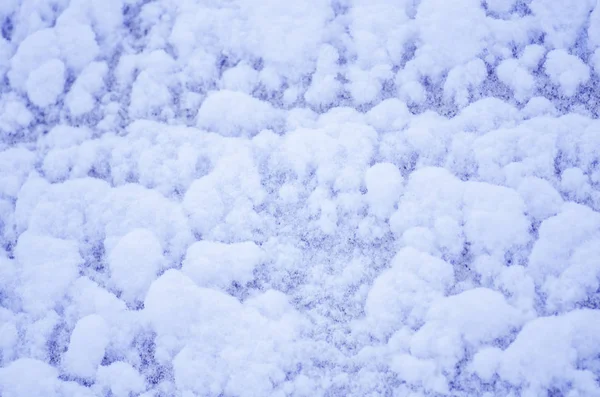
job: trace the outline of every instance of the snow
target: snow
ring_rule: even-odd
[[[19,276],[20,282],[19,288],[24,310],[35,316],[42,314],[61,301],[66,289],[76,277],[78,268],[82,261],[76,242],[38,235],[28,231],[20,235],[15,251],[15,257],[20,266]]]
[[[415,361],[415,368],[410,368],[399,360],[394,361],[401,377],[413,383],[419,382],[423,384],[425,389],[444,393],[448,393],[448,385],[444,385],[435,375],[441,371],[452,371],[457,363],[464,358],[465,351],[487,344],[509,333],[520,325],[521,317],[516,309],[506,303],[502,294],[485,288],[477,288],[449,297],[435,301],[431,306],[426,316],[426,324],[413,335],[408,346],[410,354],[408,362]]]
[[[369,124],[379,131],[390,131],[402,129],[408,122],[411,115],[405,103],[396,98],[390,98],[382,101],[367,112],[366,116]]]
[[[312,77],[310,85],[304,94],[304,98],[307,103],[317,108],[325,108],[335,103],[341,89],[341,84],[337,78],[339,54],[336,48],[330,45],[323,45],[320,49],[316,65],[316,69]],[[290,102],[294,102],[292,99]]]
[[[349,90],[352,97],[357,105],[362,105],[374,102],[377,98],[384,82],[391,77],[391,71],[388,65],[378,65],[369,70],[363,70],[356,68],[350,69],[348,72],[348,77],[350,81]]]
[[[57,39],[66,64],[70,68],[78,72],[80,71],[96,58],[99,52],[99,48],[97,44],[94,32],[89,24],[77,23],[61,23],[63,18],[59,18],[56,28]]]
[[[72,375],[83,378],[92,379],[95,377],[97,369],[103,359],[108,341],[108,328],[103,318],[98,315],[89,315],[79,320],[76,325],[71,335],[68,349],[65,353],[62,364],[66,372]]]
[[[599,134],[600,6],[597,1],[505,0],[375,0],[260,1],[12,0],[0,1],[0,395],[12,397],[47,396],[414,396],[600,396],[600,173]]]
[[[96,395],[105,395],[108,391],[116,397],[126,397],[136,393],[138,395],[145,390],[144,380],[140,374],[129,364],[121,361],[117,361],[107,366],[101,366],[98,370],[97,378],[99,382],[93,387],[97,390]]]
[[[41,107],[47,107],[56,103],[59,95],[63,92],[65,81],[65,66],[61,60],[53,59],[44,63],[30,73],[26,82],[26,89],[29,100],[35,105]]]
[[[27,358],[21,358],[0,369],[0,389],[7,397],[16,397],[32,395],[59,396],[58,389],[59,384],[58,379],[58,370],[43,361]]]
[[[245,63],[240,63],[234,67],[226,70],[222,75],[220,87],[222,89],[242,92],[250,95],[255,88],[258,81],[258,72],[249,65]]]
[[[410,346],[411,353],[422,358],[435,357],[436,355],[451,356],[461,353],[461,345],[474,346],[492,341],[504,335],[517,328],[521,321],[518,311],[506,303],[504,297],[498,292],[483,288],[477,288],[440,300],[432,305],[427,314],[427,323],[414,336]],[[461,356],[454,356],[458,360]]]
[[[33,115],[18,96],[8,94],[4,96],[1,107],[3,112],[0,115],[0,130],[4,138],[10,137],[10,136],[20,132],[24,127],[28,127],[33,121]]]
[[[371,210],[373,214],[381,218],[389,217],[394,208],[395,204],[399,200],[402,189],[403,178],[396,166],[390,163],[378,163],[369,168],[365,174],[365,183],[367,190],[366,198]]]
[[[535,177],[526,177],[521,180],[517,189],[527,206],[526,213],[537,221],[542,221],[557,214],[562,208],[563,200],[559,192],[547,181],[543,179]]]
[[[229,244],[207,241],[199,241],[189,247],[182,265],[182,271],[192,279],[199,286],[227,288],[233,282],[243,285],[253,280],[253,272],[263,259],[264,255],[261,249],[253,242],[245,242]]]
[[[392,262],[392,267],[377,277],[368,295],[365,305],[366,320],[369,325],[370,333],[377,337],[388,335],[394,329],[403,323],[413,327],[418,325],[423,319],[430,304],[437,299],[443,297],[453,281],[453,270],[450,264],[429,254],[421,252],[411,247],[407,247],[397,253]]]
[[[279,121],[279,115],[277,110],[267,103],[240,92],[224,90],[209,93],[198,111],[197,118],[197,123],[198,127],[229,137],[252,136],[264,129],[276,127]]]
[[[533,76],[522,66],[518,60],[513,58],[502,61],[496,70],[496,72],[500,81],[507,85],[514,91],[515,99],[521,102],[529,98],[534,88],[535,80]]]
[[[564,3],[557,3],[547,0],[533,0],[531,3],[531,9],[540,27],[548,36],[548,45],[552,48],[560,49],[572,46],[577,38],[578,32],[586,22],[587,18],[595,5],[592,0],[585,0],[572,5]]]
[[[597,310],[575,310],[563,316],[543,317],[533,320],[525,325],[514,342],[504,351],[497,349],[483,350],[474,358],[474,371],[481,371],[487,379],[496,372],[501,379],[513,384],[524,384],[524,395],[536,395],[550,387],[586,395],[597,395],[600,391],[594,379],[595,367],[589,368],[587,360],[598,352],[598,331],[600,324]],[[583,364],[577,369],[572,366],[576,360]],[[549,345],[554,346],[550,352],[544,347]]]
[[[35,162],[35,154],[32,152],[24,148],[10,148],[0,153],[0,176],[1,174],[0,183],[0,191],[4,196],[11,197],[16,197],[26,178],[28,171],[32,169]]]
[[[485,22],[485,11],[476,4],[477,0],[459,0],[451,4],[440,0],[425,0],[419,5],[415,19],[417,25],[419,40],[423,43],[416,51],[414,60],[408,61],[407,68],[412,72],[414,67],[420,75],[430,76],[436,81],[444,71],[456,66],[472,61],[484,47],[488,29]],[[460,41],[461,45],[454,45]]]
[[[285,357],[279,349],[289,350],[285,343],[293,342],[299,322],[294,315],[272,320],[264,317],[251,307],[246,308],[234,298],[224,293],[198,286],[189,278],[179,271],[169,270],[153,283],[146,298],[144,311],[157,334],[157,360],[173,360],[175,383],[180,391],[204,394],[218,394],[224,391],[238,395],[256,395],[271,391],[273,381],[284,376],[278,366]],[[254,305],[262,306],[259,299]],[[293,311],[283,306],[284,311]]]
[[[93,110],[97,101],[97,97],[104,85],[104,79],[108,71],[108,65],[104,62],[94,62],[87,65],[77,78],[66,97],[65,102],[71,114],[76,118]]]
[[[17,90],[22,91],[26,90],[26,83],[31,72],[39,67],[46,62],[57,58],[60,54],[60,50],[54,30],[50,29],[43,29],[36,31],[29,35],[19,44],[16,52],[10,61],[10,69],[8,73],[8,77],[12,87]]]
[[[153,233],[147,229],[134,229],[120,239],[108,254],[108,263],[112,281],[116,288],[122,292],[122,297],[126,302],[141,301],[145,295],[150,285],[157,275],[163,264],[163,250],[161,243]]]
[[[509,12],[512,8],[514,6],[515,0],[487,0],[486,3],[487,6],[490,11],[500,14],[505,14]]]
[[[446,98],[451,100],[456,103],[457,106],[464,107],[469,103],[470,92],[477,89],[485,79],[487,74],[485,64],[481,59],[477,59],[464,64],[465,65],[456,66],[450,70],[444,84],[444,94]]]
[[[464,215],[463,217],[465,238],[471,242],[473,251],[477,252],[481,251],[492,254],[503,254],[528,243],[530,238],[529,233],[529,223],[525,216],[525,205],[518,193],[511,189],[478,182],[466,182],[463,206]]]
[[[580,84],[585,83],[589,80],[590,76],[589,68],[582,60],[575,56],[569,54],[563,50],[554,50],[548,53],[544,66],[545,71],[548,75],[553,83],[559,86],[566,96],[573,96]]]

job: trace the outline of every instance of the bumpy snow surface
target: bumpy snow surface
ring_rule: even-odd
[[[381,396],[600,396],[600,1],[582,0],[0,0],[0,395],[4,397]]]

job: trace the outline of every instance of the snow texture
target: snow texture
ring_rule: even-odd
[[[382,396],[437,397],[446,396],[600,396],[600,2],[593,0],[314,0],[309,2],[230,0],[0,0],[0,397]]]

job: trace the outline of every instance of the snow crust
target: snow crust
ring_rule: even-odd
[[[0,395],[5,397],[320,396],[600,396],[600,3],[593,0],[314,0],[309,2],[218,0],[0,0]]]

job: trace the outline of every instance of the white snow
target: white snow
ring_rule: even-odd
[[[82,261],[76,241],[63,240],[50,237],[37,235],[32,232],[28,231],[20,235],[15,251],[15,257],[20,266],[19,276],[20,282],[19,288],[24,310],[35,316],[41,315],[61,301],[65,293],[66,289],[77,276],[78,268]]]
[[[226,90],[220,90],[209,94],[198,111],[197,118],[197,125],[202,128],[212,132],[216,132],[227,137],[251,136],[256,134],[263,129],[276,127],[279,121],[278,111],[271,106],[270,104],[252,97],[244,93]]]
[[[381,131],[388,131],[399,130],[407,124],[411,115],[405,103],[396,98],[391,98],[382,101],[371,109],[366,115],[368,123],[378,130]]]
[[[457,106],[464,107],[469,104],[469,98],[471,93],[478,88],[485,79],[487,74],[485,64],[481,59],[477,59],[462,65],[456,66],[450,70],[444,84],[444,94],[446,98],[455,102]]]
[[[533,92],[535,81],[534,77],[520,64],[518,60],[513,58],[502,61],[496,70],[499,79],[514,91],[515,99],[522,102],[528,99]]]
[[[453,273],[452,266],[444,261],[412,248],[404,248],[394,257],[391,268],[382,273],[375,281],[366,300],[365,309],[369,332],[378,337],[383,337],[402,324],[414,327],[422,321],[431,303],[437,299],[442,298],[453,281]]]
[[[222,76],[220,85],[222,89],[234,91],[239,91],[247,94],[251,94],[255,87],[258,81],[258,72],[249,65],[245,63],[241,63],[225,71]]]
[[[126,397],[134,394],[138,395],[145,390],[144,379],[130,364],[120,361],[118,361],[106,366],[99,367],[97,377],[98,383],[93,386],[97,390],[96,394],[105,395],[109,390],[116,397]]]
[[[0,1],[0,395],[9,397],[308,396],[600,396],[600,110],[600,5],[597,1],[511,0],[317,0],[309,2],[230,0],[105,0]]]
[[[182,265],[182,271],[200,286],[227,288],[233,281],[243,285],[253,280],[253,272],[263,259],[265,253],[253,242],[246,242],[229,244],[207,241],[199,241],[189,247]]]
[[[78,72],[80,71],[96,58],[99,52],[99,48],[96,39],[94,31],[90,25],[76,22],[72,23],[67,22],[63,23],[64,19],[60,18],[55,29],[58,42],[66,65]]]
[[[0,389],[5,396],[10,397],[18,397],[32,395],[59,396],[58,386],[59,386],[57,369],[42,361],[28,358],[21,358],[0,369]]]
[[[33,120],[33,115],[24,104],[22,99],[15,95],[6,94],[0,101],[0,108],[3,110],[0,113],[0,131],[2,132],[3,138],[9,136],[31,124]]]
[[[483,350],[475,356],[473,368],[486,380],[496,372],[501,379],[513,384],[523,384],[525,395],[536,395],[550,387],[565,387],[569,384],[568,388],[575,393],[586,395],[597,395],[600,390],[594,378],[594,367],[590,368],[585,364],[576,369],[573,364],[578,361],[584,363],[598,352],[598,332],[600,323],[597,310],[575,310],[563,316],[543,317],[536,319],[525,325],[513,343],[504,351],[499,349]],[[551,350],[544,348],[549,345],[553,346]]]
[[[550,47],[558,49],[567,48],[574,44],[579,31],[585,23],[587,18],[595,5],[593,0],[586,0],[571,4],[559,2],[554,2],[551,0],[533,0],[530,7],[540,27],[548,36],[548,43]]]
[[[589,80],[590,76],[589,68],[582,60],[575,56],[569,54],[563,50],[554,50],[548,53],[544,66],[545,71],[548,75],[553,83],[559,86],[566,96],[573,96],[580,84],[585,83]]]
[[[38,68],[46,62],[56,58],[60,55],[60,50],[54,30],[50,29],[42,29],[34,32],[26,37],[23,41],[19,43],[17,51],[11,59],[10,63],[11,67],[8,73],[8,77],[12,87],[17,90],[22,91],[26,91],[26,83],[31,72]]]
[[[108,328],[103,318],[98,315],[89,315],[79,320],[76,325],[70,337],[68,349],[64,355],[62,364],[66,372],[72,375],[83,378],[92,379],[95,377],[97,369],[105,355],[105,350],[108,343]]]
[[[509,12],[514,5],[514,3],[517,1],[513,0],[486,0],[486,4],[489,10],[496,13],[501,14],[505,14]]]
[[[4,151],[0,152],[0,193],[8,197],[16,197],[25,180],[28,173],[33,167],[35,160],[35,154],[24,148],[11,148]]]
[[[341,84],[337,79],[339,54],[336,48],[330,45],[323,45],[320,49],[316,65],[316,69],[311,79],[311,84],[304,94],[304,98],[309,105],[319,108],[323,108],[335,104],[341,89]],[[291,98],[289,102],[295,102]]]
[[[131,94],[131,102],[129,108],[129,112],[136,117],[147,117],[154,113],[161,114],[171,100],[170,94],[167,88],[162,81],[158,81],[152,76],[144,70],[136,79],[132,87]]]
[[[385,218],[389,216],[394,209],[395,204],[398,202],[402,189],[403,178],[396,166],[390,163],[378,163],[369,168],[365,174],[365,183],[367,190],[367,201],[373,214],[381,218]]]
[[[66,70],[63,62],[57,59],[53,59],[44,63],[30,73],[25,84],[28,97],[33,104],[40,107],[46,107],[55,104],[59,96],[63,91],[66,77],[65,74]]]
[[[71,88],[65,99],[66,105],[73,116],[80,116],[93,110],[97,100],[96,96],[104,85],[104,79],[108,71],[108,65],[104,62],[93,62],[86,66],[77,79]]]
[[[123,299],[129,302],[137,300],[139,301],[143,300],[145,293],[163,265],[163,250],[161,243],[153,233],[147,229],[134,229],[120,239],[108,254],[108,263],[112,282],[118,290],[122,292]]]

